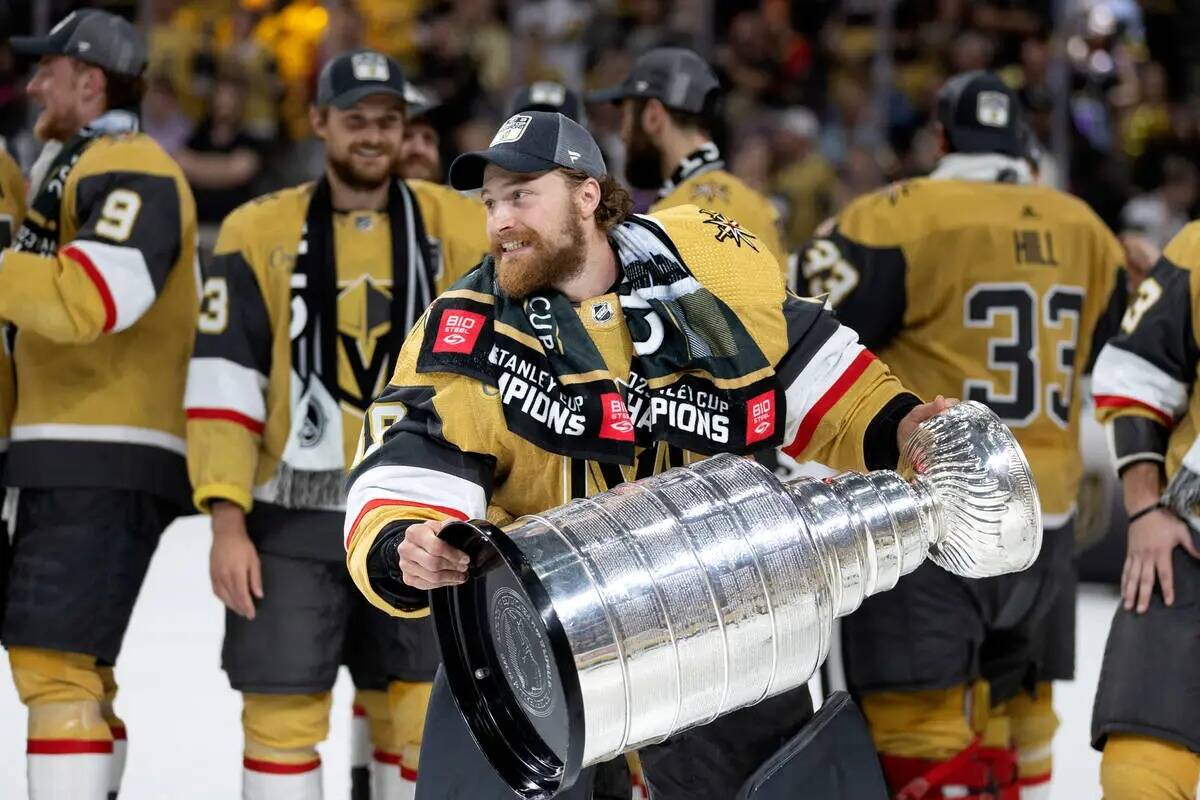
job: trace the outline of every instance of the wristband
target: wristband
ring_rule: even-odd
[[[1128,516],[1128,522],[1131,524],[1142,517],[1147,515],[1155,511],[1168,508],[1168,507],[1163,501],[1158,501],[1158,502],[1139,510]]]

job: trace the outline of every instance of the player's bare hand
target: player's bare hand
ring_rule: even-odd
[[[898,426],[897,433],[899,451],[903,453],[905,445],[921,423],[937,415],[958,404],[959,400],[938,395],[932,402],[916,406],[902,419]]]
[[[244,510],[232,503],[220,501],[212,504],[213,542],[210,554],[210,577],[214,593],[233,612],[251,620],[255,617],[254,599],[263,598],[260,560],[255,546],[247,534]]]
[[[1194,558],[1200,558],[1200,553],[1193,542],[1190,529],[1184,522],[1168,510],[1163,509],[1144,515],[1129,526],[1126,558],[1121,579],[1121,591],[1125,609],[1143,613],[1148,609],[1155,585],[1156,575],[1166,606],[1172,606],[1175,598],[1173,579],[1172,557],[1175,546],[1181,546]]]
[[[1124,233],[1119,238],[1124,251],[1126,267],[1133,290],[1147,276],[1161,255],[1159,248],[1145,236],[1135,233]]]
[[[414,588],[425,590],[462,584],[466,580],[469,559],[466,554],[442,540],[438,534],[447,523],[443,521],[414,524],[407,529],[403,542],[398,545],[399,564],[406,584]]]

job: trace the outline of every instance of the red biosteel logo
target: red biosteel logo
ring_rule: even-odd
[[[612,439],[620,441],[634,441],[634,427],[629,412],[620,394],[613,392],[601,394],[602,422],[599,434],[601,438]]]
[[[432,349],[434,353],[446,352],[467,354],[472,351],[479,335],[485,318],[482,314],[459,309],[445,309],[442,314],[436,339]]]
[[[748,445],[769,438],[774,434],[776,422],[776,405],[775,394],[773,390],[768,390],[748,401],[747,408],[746,443]]]

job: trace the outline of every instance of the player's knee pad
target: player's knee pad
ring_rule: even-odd
[[[432,684],[428,682],[415,682],[393,681],[388,686],[388,700],[390,716],[393,728],[393,739],[402,754],[402,767],[411,772],[418,770],[420,749]]]
[[[1129,734],[1109,734],[1105,744],[1101,766],[1101,783],[1106,800],[1194,800],[1200,776],[1200,755],[1176,743],[1144,736]]]
[[[1059,719],[1053,708],[1053,688],[1050,682],[1039,682],[1033,694],[1022,691],[1007,704],[1013,741],[1018,753],[1018,770],[1022,786],[1033,786],[1048,782],[1052,774],[1053,762],[1053,740],[1059,725]]]
[[[243,721],[246,757],[286,763],[300,762],[314,758],[316,745],[325,739],[328,733],[332,695],[328,692],[292,695],[243,694]]]
[[[92,656],[37,648],[13,647],[8,653],[15,686],[20,699],[28,708],[28,735],[31,740],[75,740],[104,741],[112,738],[101,711],[103,687]]]
[[[862,695],[861,706],[877,748],[881,753],[908,758],[940,760],[948,758],[968,747],[976,738],[969,722],[965,707],[967,687],[961,686],[933,690],[870,692]]]

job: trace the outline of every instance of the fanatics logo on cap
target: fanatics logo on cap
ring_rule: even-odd
[[[769,390],[749,400],[747,407],[746,444],[748,445],[771,437],[775,433],[776,419],[775,398],[773,390]]]
[[[436,353],[446,352],[466,354],[472,351],[481,332],[485,317],[479,313],[458,309],[445,309],[442,314],[436,339],[432,351]]]
[[[386,57],[378,53],[372,52],[360,52],[352,55],[351,60],[354,77],[360,81],[382,81],[386,82],[389,78],[389,70]]]
[[[977,119],[980,124],[991,127],[1004,128],[1008,126],[1010,117],[1010,101],[1008,96],[1002,92],[992,91],[981,91],[977,98]]]
[[[527,115],[515,115],[507,120],[497,132],[490,144],[489,147],[493,147],[498,144],[515,142],[521,139],[528,126],[532,120],[532,117]]]
[[[623,441],[634,441],[634,427],[629,412],[619,393],[609,392],[600,396],[603,417],[599,434],[601,438]]]

